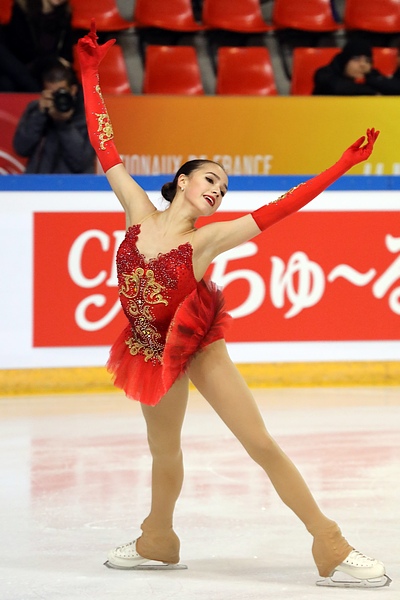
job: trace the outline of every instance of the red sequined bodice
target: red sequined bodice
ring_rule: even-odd
[[[166,336],[172,319],[180,303],[196,288],[197,284],[193,271],[192,260],[193,250],[191,244],[187,242],[163,254],[148,260],[139,252],[136,245],[140,229],[140,224],[131,226],[127,231],[126,235],[118,250],[117,259],[118,287],[122,306],[131,326],[131,336],[125,341],[132,355],[141,354],[146,362],[160,363],[165,345]]]

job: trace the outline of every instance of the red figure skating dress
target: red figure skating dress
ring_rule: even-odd
[[[148,261],[140,252],[136,245],[140,229],[140,223],[129,228],[117,254],[118,285],[121,303],[129,324],[122,332],[111,349],[107,367],[113,376],[115,386],[122,388],[128,397],[149,405],[156,405],[179,376],[184,373],[193,355],[209,344],[223,337],[230,317],[225,310],[222,293],[212,282],[196,281],[193,270],[192,261],[193,249],[189,241]]]

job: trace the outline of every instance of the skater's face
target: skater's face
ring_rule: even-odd
[[[182,175],[178,183],[184,194],[186,199],[196,206],[201,212],[205,216],[215,213],[219,207],[226,192],[228,187],[228,179],[224,170],[218,165],[214,163],[206,163],[194,171],[188,176]]]

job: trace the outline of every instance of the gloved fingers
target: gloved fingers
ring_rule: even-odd
[[[352,148],[357,149],[361,147],[365,140],[365,136],[363,136],[359,138],[349,147]]]
[[[370,143],[374,144],[376,140],[379,135],[380,131],[379,130],[375,130],[375,128],[370,128],[372,129],[367,129],[367,135],[368,143]]]

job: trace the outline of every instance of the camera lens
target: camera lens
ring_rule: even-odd
[[[73,108],[74,104],[74,99],[71,93],[66,89],[62,88],[53,93],[53,97],[54,105],[57,110],[62,113],[68,112]]]

